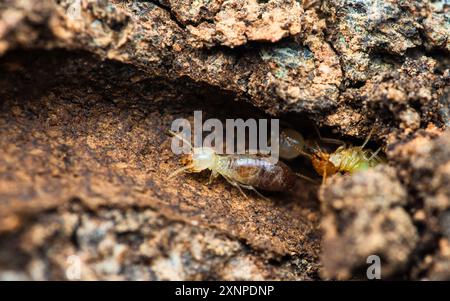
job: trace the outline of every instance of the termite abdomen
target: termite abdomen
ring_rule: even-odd
[[[287,165],[280,161],[273,163],[271,159],[267,158],[248,155],[236,155],[232,156],[221,157],[221,161],[217,166],[217,171],[221,174],[242,184],[268,191],[286,191],[293,188],[297,179],[297,177]]]
[[[297,179],[297,177],[291,170],[287,165],[280,161],[276,164],[273,165],[266,168],[261,169],[259,178],[259,182],[256,186],[264,190],[273,191],[287,191],[293,188]]]

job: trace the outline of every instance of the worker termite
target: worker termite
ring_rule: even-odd
[[[210,179],[209,183],[220,175],[229,183],[239,189],[242,194],[247,197],[241,188],[252,190],[257,193],[260,197],[266,199],[256,188],[267,191],[288,191],[294,188],[297,178],[297,174],[292,171],[287,165],[280,161],[274,163],[271,158],[257,155],[245,154],[224,155],[218,154],[212,147],[194,147],[186,140],[170,130],[169,134],[184,141],[191,148],[191,152],[183,157],[182,162],[185,166],[172,173],[169,177],[169,179],[182,172],[198,173],[207,170],[211,171]]]
[[[369,134],[364,143],[360,146],[348,146],[343,142],[339,140],[328,138],[322,138],[319,133],[319,139],[326,143],[341,144],[335,151],[331,152],[324,151],[316,141],[305,140],[301,134],[296,131],[291,129],[287,129],[282,131],[280,135],[280,157],[286,159],[292,159],[298,156],[303,155],[309,158],[316,172],[322,176],[325,182],[327,176],[340,172],[347,172],[351,173],[373,167],[384,162],[384,159],[378,155],[380,149],[374,152],[370,149],[364,149],[371,137],[372,131]]]

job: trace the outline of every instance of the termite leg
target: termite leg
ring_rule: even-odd
[[[246,189],[254,191],[257,195],[267,201],[268,201],[270,200],[263,195],[255,188],[253,186],[241,184],[237,184],[240,186]]]
[[[248,199],[248,197],[244,192],[239,184],[236,182],[227,177],[224,177],[227,181],[228,182],[233,186],[239,189],[239,190],[243,196],[247,199]]]
[[[381,147],[379,147],[375,152],[374,151],[368,160],[369,160],[369,161],[377,157],[377,156],[381,149]]]
[[[242,189],[239,184],[234,185],[237,187],[243,196],[247,199],[248,199],[248,197]]]
[[[269,201],[269,199],[267,198],[254,188],[253,186],[241,184],[228,178],[229,177],[224,177],[230,184],[238,188],[242,195],[247,199],[248,199],[248,197],[242,189],[243,188],[254,191],[256,194],[265,200]]]
[[[322,185],[326,184],[327,173],[326,172],[326,168],[325,168],[322,180]]]
[[[212,171],[211,173],[208,181],[207,184],[208,185],[212,184],[212,182],[215,181],[213,180],[217,178],[219,174],[215,171]]]

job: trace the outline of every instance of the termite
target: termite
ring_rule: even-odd
[[[315,140],[314,143],[315,147],[311,141],[306,141],[301,134],[294,130],[289,129],[281,131],[280,140],[280,157],[287,159],[292,159],[298,156],[303,155],[309,158],[316,172],[322,176],[325,182],[327,176],[340,172],[347,173],[351,173],[373,167],[384,162],[383,158],[378,155],[380,148],[375,152],[370,149],[365,148],[371,137],[372,131],[369,134],[364,143],[360,146],[347,145],[343,142],[339,140],[328,138],[322,138],[318,132],[320,141],[328,143],[341,144],[334,152],[327,152],[323,150]]]
[[[217,154],[213,147],[194,147],[186,140],[170,130],[169,134],[182,140],[190,147],[191,151],[182,160],[183,167],[172,173],[169,177],[169,179],[182,172],[198,173],[207,170],[211,171],[209,184],[220,175],[229,183],[233,186],[239,189],[242,194],[247,197],[242,188],[254,191],[261,197],[266,199],[257,189],[276,192],[289,191],[294,188],[298,174],[294,173],[287,165],[280,161],[275,162],[270,158],[257,155],[247,154],[225,155]]]
[[[281,158],[289,160],[293,159],[301,155],[308,155],[304,151],[306,145],[304,137],[300,133],[295,130],[291,129],[283,129],[280,134],[279,145],[279,154]]]

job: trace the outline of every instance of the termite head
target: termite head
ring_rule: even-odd
[[[200,172],[206,169],[214,169],[216,162],[217,155],[214,149],[210,147],[192,147],[191,143],[183,137],[176,133],[168,130],[168,134],[181,140],[188,145],[190,149],[190,153],[185,155],[181,158],[181,162],[184,166],[182,168],[178,169],[169,175],[169,179],[184,171],[187,172],[193,172],[195,173]]]
[[[188,155],[182,159],[182,163],[186,166],[190,166],[189,171],[192,172],[200,172],[206,169],[212,169],[214,166],[216,157],[216,153],[214,149],[209,147],[202,147],[198,148],[193,148],[192,153]]]
[[[284,129],[280,134],[280,140],[279,147],[280,157],[286,159],[292,159],[304,153],[305,141],[302,135],[298,132],[292,129]]]
[[[338,168],[330,161],[330,154],[321,151],[317,151],[313,153],[311,160],[313,166],[317,173],[321,175],[321,176],[332,175],[338,172]]]
[[[181,158],[181,162],[184,166],[182,168],[178,169],[169,175],[169,179],[184,171],[187,172],[197,173],[207,169],[214,169],[217,155],[214,149],[209,147],[201,147],[199,148],[193,148],[191,153],[185,155]]]

